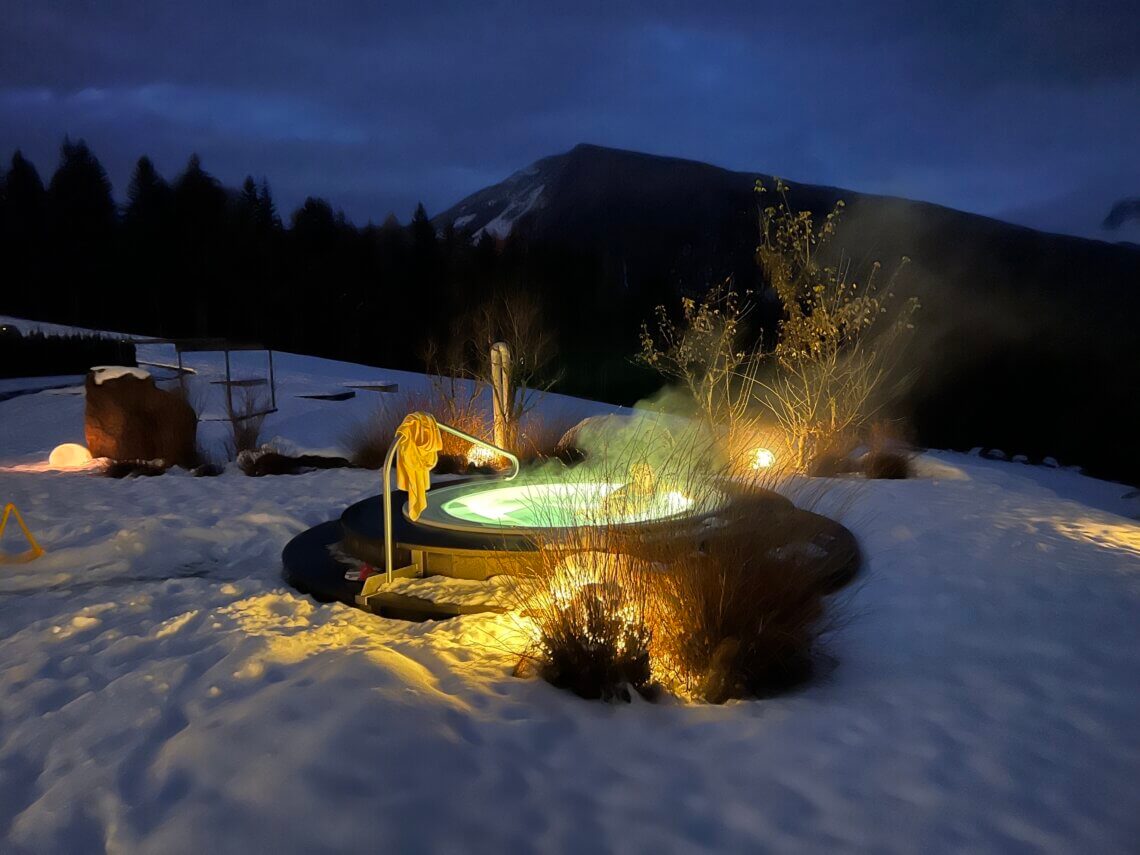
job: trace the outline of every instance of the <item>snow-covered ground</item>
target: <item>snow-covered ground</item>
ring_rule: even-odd
[[[787,698],[707,707],[665,703],[610,706],[583,701],[538,681],[512,678],[510,618],[478,615],[427,625],[384,620],[341,605],[320,605],[281,584],[279,554],[288,538],[377,490],[376,474],[347,470],[255,479],[230,470],[215,479],[176,474],[120,481],[36,468],[56,443],[82,440],[82,395],[65,388],[0,401],[0,503],[14,500],[48,553],[33,563],[0,568],[0,852],[25,852],[617,851],[1136,852],[1140,820],[1140,502],[1124,487],[1066,472],[939,452],[925,455],[919,480],[869,483],[821,497],[861,539],[869,565],[844,600],[845,628],[829,643],[837,665],[827,678]],[[294,397],[361,379],[424,383],[412,375],[281,354],[277,360],[281,411],[266,430],[302,448],[333,448],[349,416],[376,405],[367,392],[343,404]],[[568,418],[598,409],[584,401],[549,399]]]

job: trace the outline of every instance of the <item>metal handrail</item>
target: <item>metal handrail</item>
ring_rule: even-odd
[[[391,584],[393,569],[393,547],[391,501],[391,466],[402,439],[401,435],[397,434],[386,455],[382,470],[386,584]],[[512,480],[519,474],[520,466],[518,458],[510,452],[437,420],[438,428],[471,443],[488,449],[507,458],[513,465],[513,471],[502,480]]]

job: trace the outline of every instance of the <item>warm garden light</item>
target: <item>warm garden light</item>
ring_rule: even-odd
[[[56,468],[63,469],[81,468],[92,462],[92,455],[86,447],[75,443],[64,443],[54,448],[49,457],[49,465]]]
[[[479,467],[489,466],[494,464],[501,458],[489,449],[481,446],[472,446],[467,453],[466,458],[467,463],[472,466]]]
[[[757,470],[770,468],[775,464],[775,454],[770,450],[764,447],[760,447],[755,450],[752,463],[753,469]]]

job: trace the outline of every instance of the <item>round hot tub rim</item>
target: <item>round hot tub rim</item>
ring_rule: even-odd
[[[428,507],[416,521],[411,520],[406,500],[392,505],[401,508],[404,521],[412,525],[476,535],[492,534],[500,537],[549,538],[578,527],[572,523],[564,525],[516,525],[468,520],[448,514],[443,507],[449,501],[477,493],[551,486],[572,485],[577,482],[543,481],[525,482],[481,477],[452,482],[433,488],[428,494]],[[687,524],[713,515],[724,507],[730,499],[729,493],[722,490],[714,507],[705,507],[634,520],[599,523],[598,527],[615,528],[628,531],[653,531],[669,525]],[[600,479],[596,481],[582,481],[581,485],[606,483]]]

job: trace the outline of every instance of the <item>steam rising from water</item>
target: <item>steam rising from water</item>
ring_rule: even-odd
[[[572,447],[584,455],[584,460],[572,468],[556,460],[523,474],[524,481],[627,482],[636,478],[638,473],[649,473],[655,482],[681,487],[708,479],[712,473],[722,470],[726,461],[711,432],[693,414],[693,408],[686,395],[678,390],[666,388],[653,397],[640,402],[628,412],[587,418],[571,429]]]

